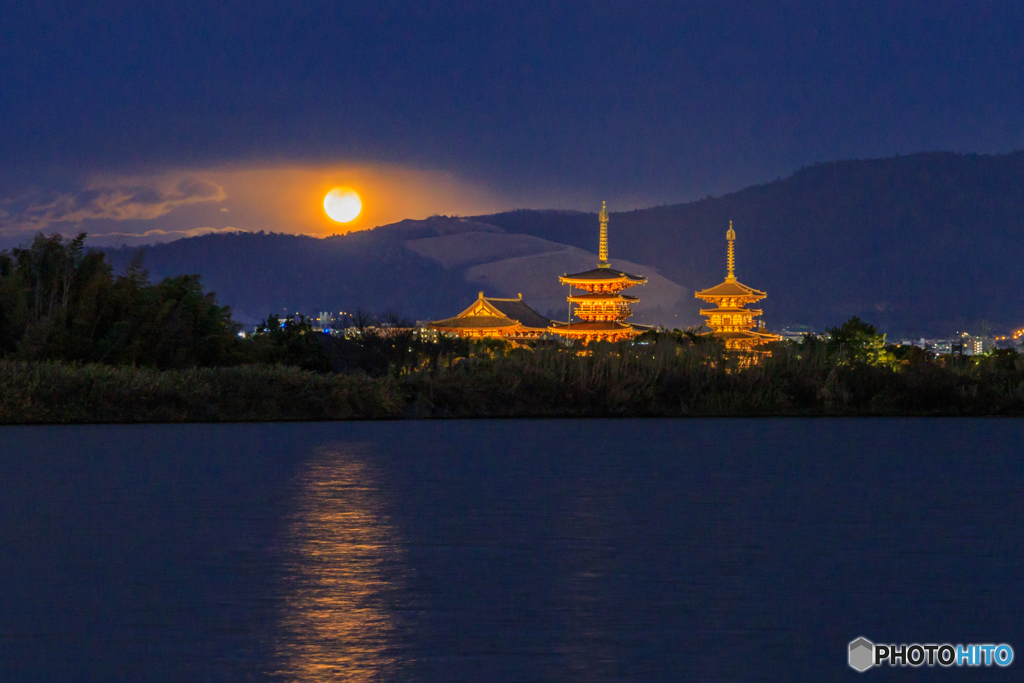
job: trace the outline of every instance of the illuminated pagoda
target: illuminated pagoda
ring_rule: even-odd
[[[466,309],[452,318],[427,323],[426,328],[470,338],[525,339],[537,339],[547,332],[550,321],[527,305],[519,293],[516,299],[508,298],[485,297],[481,290],[476,301]]]
[[[594,341],[617,341],[629,339],[651,328],[623,321],[632,315],[631,306],[639,301],[638,297],[621,294],[622,290],[648,282],[645,277],[630,274],[611,268],[608,258],[607,230],[608,215],[604,201],[600,215],[599,262],[597,268],[584,272],[560,276],[559,281],[570,286],[569,304],[570,310],[570,320],[565,323],[553,322],[548,329],[552,333],[580,341],[585,344]],[[572,322],[574,303],[576,316],[580,321]],[[584,292],[573,295],[573,286]]]
[[[760,345],[781,340],[781,336],[764,332],[763,325],[754,330],[757,325],[754,318],[762,314],[762,310],[744,308],[748,305],[766,298],[766,293],[747,286],[737,281],[734,273],[735,267],[734,245],[735,234],[731,220],[727,236],[728,245],[727,256],[727,275],[724,282],[712,288],[695,292],[695,297],[713,304],[716,308],[700,310],[700,314],[708,318],[708,326],[712,329],[705,334],[712,334],[724,340],[727,349],[740,350],[751,350]]]

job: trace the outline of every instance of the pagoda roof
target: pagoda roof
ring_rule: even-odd
[[[708,289],[695,292],[695,298],[706,298],[723,297],[727,298],[752,297],[763,298],[767,296],[765,292],[754,289],[741,283],[734,279],[732,280],[728,279],[722,283]]]
[[[586,293],[588,294],[573,295],[568,298],[573,301],[582,300],[596,301],[609,300],[621,300],[633,302],[639,301],[639,298],[635,296],[623,295],[619,293]]]
[[[636,331],[645,331],[651,329],[651,326],[631,323],[625,323],[617,321],[596,321],[592,322],[584,321],[568,323],[552,322],[550,329],[557,332],[562,333],[568,331],[591,332],[606,332],[625,331],[629,330]]]
[[[700,309],[700,315],[707,315],[723,313],[726,314],[748,314],[756,317],[762,315],[763,310],[759,309],[750,309],[742,307],[730,307],[726,308],[721,307],[713,309]]]
[[[745,330],[739,330],[737,331],[723,331],[719,332],[713,331],[704,331],[701,335],[719,337],[723,339],[747,339],[765,341],[777,341],[782,339],[782,336],[770,333]]]
[[[609,281],[626,281],[639,284],[644,283],[648,280],[643,276],[629,274],[612,268],[603,268],[599,267],[580,273],[564,275],[558,279],[563,281],[576,280],[592,282]]]

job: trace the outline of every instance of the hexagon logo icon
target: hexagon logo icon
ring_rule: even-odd
[[[861,637],[849,643],[848,660],[849,666],[859,672],[863,672],[873,666],[874,654],[874,644],[865,638]]]

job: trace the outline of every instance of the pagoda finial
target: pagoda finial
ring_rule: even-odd
[[[608,215],[606,208],[606,202],[602,201],[602,209],[599,215],[600,225],[599,254],[599,268],[609,268],[608,255],[607,233]]]
[[[733,223],[730,219],[729,229],[727,233],[728,248],[727,255],[727,273],[726,280],[731,282],[736,280],[734,272],[735,268],[734,243],[736,237],[735,232],[733,229]]]

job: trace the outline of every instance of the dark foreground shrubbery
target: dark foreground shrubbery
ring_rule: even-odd
[[[404,401],[394,381],[360,376],[319,374],[294,368],[258,366],[160,371],[141,368],[117,368],[100,365],[75,366],[57,363],[0,362],[0,424],[40,423],[254,421],[375,419],[401,417]]]
[[[868,415],[1024,415],[1024,357],[1008,350],[977,359],[921,358],[912,363],[892,356],[886,366],[845,360],[824,348],[778,345],[770,355],[751,365],[748,357],[727,354],[713,344],[691,344],[666,336],[646,344],[595,345],[584,356],[558,347],[514,348],[495,343],[473,345],[470,355],[445,365],[424,361],[414,369],[393,365],[387,375],[373,378],[363,372],[323,373],[281,366],[252,366],[158,371],[152,369],[52,363],[0,362],[0,423],[376,419],[407,417],[526,417]]]
[[[898,362],[885,366],[841,360],[823,349],[809,351],[798,346],[777,345],[772,355],[751,366],[746,358],[701,346],[682,346],[666,339],[640,348],[624,345],[599,349],[582,358],[566,352],[515,352],[495,358],[471,358],[442,372],[412,376],[406,380],[407,391],[414,386],[417,413],[436,417],[489,416],[714,416],[737,415],[1024,415],[1024,357],[1005,351],[1000,369],[996,356],[976,361],[967,358],[958,367],[946,367],[944,360],[931,360],[913,365]]]

